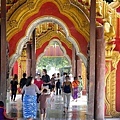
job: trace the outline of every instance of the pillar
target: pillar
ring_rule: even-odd
[[[95,91],[95,120],[104,120],[104,109],[105,103],[104,105],[105,91],[105,47],[104,34],[104,30],[103,26],[99,26],[101,27],[97,27],[96,30],[96,79],[95,86],[96,84]]]
[[[82,63],[81,59],[77,56],[77,66],[76,64],[77,70],[77,77],[81,75],[82,75],[82,71],[81,66],[82,68]]]
[[[27,46],[27,53],[26,66],[26,71],[27,77],[31,75],[31,43],[28,43]]]
[[[6,76],[6,68],[7,62],[5,61],[7,61],[6,57],[7,59],[6,52],[7,52],[6,49],[7,48],[6,45],[6,0],[1,0],[1,24],[0,29],[1,27],[0,32],[0,100],[4,101],[5,103],[6,99],[7,91],[6,81],[7,83]]]
[[[35,35],[35,31],[34,29],[32,36],[32,77],[35,77],[36,73],[36,49],[35,42],[36,44]]]
[[[72,44],[72,72],[73,78],[76,74],[76,54],[74,46]]]
[[[89,70],[88,83],[89,88],[88,86],[88,101],[87,116],[87,120],[93,120],[94,118],[94,105],[95,89],[95,58],[96,50],[95,52],[96,44],[96,40],[95,42],[96,38],[96,0],[91,0],[90,13],[90,48],[89,57],[90,55],[89,62],[89,68],[88,66]]]

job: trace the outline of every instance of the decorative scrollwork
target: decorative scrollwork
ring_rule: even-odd
[[[96,15],[98,16],[102,16],[103,15],[102,12],[102,2],[98,1],[97,3],[96,1]]]
[[[29,9],[30,10],[34,8],[33,6],[35,5],[34,2],[28,2],[27,5]]]
[[[9,21],[9,24],[12,28],[17,27],[18,22],[15,20],[11,20],[13,21]]]

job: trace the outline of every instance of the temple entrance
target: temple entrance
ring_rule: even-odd
[[[1,60],[0,67],[1,65],[0,86],[0,97],[4,102],[6,99],[6,94],[7,88],[9,92],[9,83],[13,75],[16,74],[18,75],[18,82],[25,71],[29,77],[31,75],[35,77],[36,72],[41,72],[40,67],[38,68],[36,67],[38,59],[41,60],[47,56],[43,55],[52,41],[57,42],[64,54],[64,58],[68,60],[68,65],[61,69],[71,68],[71,70],[66,71],[74,76],[78,76],[83,74],[83,67],[87,71],[85,75],[85,94],[87,89],[88,99],[88,107],[87,112],[88,118],[93,119],[93,118],[98,119],[105,116],[114,117],[112,116],[118,117],[120,116],[119,97],[120,99],[119,88],[120,59],[119,50],[120,52],[119,41],[120,37],[119,32],[120,14],[119,16],[120,8],[120,4],[119,0],[102,0],[94,2],[89,0],[71,0],[67,1],[61,0],[36,0],[32,1],[28,0],[6,0],[8,1],[1,0],[0,4],[1,4],[1,22],[1,41],[0,45],[1,53]],[[56,71],[58,67],[54,66],[54,71]],[[55,65],[57,58],[53,59]],[[46,64],[44,67],[49,68]],[[105,102],[104,99],[104,93],[105,95]],[[105,113],[104,110],[104,105],[105,107]],[[6,56],[2,54],[6,54]]]
[[[77,101],[73,101],[72,95],[70,98],[70,105],[68,114],[64,115],[63,112],[63,96],[61,95],[56,95],[56,91],[55,93],[54,102],[53,102],[50,104],[48,99],[48,104],[47,115],[47,119],[56,119],[58,118],[63,120],[66,119],[73,119],[78,120],[76,119],[81,119],[85,120],[86,118],[87,100],[86,91],[87,87],[86,68],[82,60],[77,58],[76,61],[75,68],[77,73],[76,74],[77,76],[81,75],[82,76],[83,84],[83,89],[80,94],[79,99],[78,97]],[[52,39],[46,47],[44,48],[43,53],[39,54],[36,61],[36,73],[41,74],[43,73],[41,72],[43,68],[47,69],[48,73],[50,76],[56,72],[57,73],[59,72],[61,75],[62,77],[62,72],[67,72],[68,76],[69,74],[71,78],[71,82],[73,81],[72,68],[72,60],[70,56],[71,55],[68,55],[66,50],[62,43],[62,42],[57,39]],[[28,52],[32,51],[32,49],[30,50],[27,48],[30,44],[30,42],[28,42],[29,45],[23,45],[25,46],[20,57],[18,59],[13,66],[14,73],[13,71],[13,76],[17,66],[19,68],[18,70],[19,72],[18,76],[19,75],[22,75],[24,71],[29,69],[25,68],[30,66],[26,65],[28,64],[27,57],[28,55],[27,51],[30,51]],[[11,106],[10,110],[12,109],[13,110],[22,105],[21,102],[21,95],[19,92],[17,95],[16,101],[17,99],[17,103],[11,102]],[[23,115],[22,117],[22,113],[17,111],[21,111],[22,107],[16,110],[15,116],[18,116],[18,119],[22,119]],[[37,117],[40,118],[40,116],[38,113]],[[55,66],[55,69],[53,69],[53,66]],[[77,69],[77,66],[79,66],[79,69]],[[64,69],[60,70],[60,68],[62,68]],[[40,41],[41,43],[44,41]],[[21,77],[19,76],[19,80]],[[43,61],[46,60],[47,62]],[[28,72],[29,73],[31,71],[28,71]],[[11,112],[12,115],[12,111],[9,112]],[[36,42],[38,43],[37,40]],[[49,62],[52,61],[54,62]],[[26,62],[25,60],[26,58]],[[17,61],[17,65],[16,64]],[[24,61],[24,65],[23,63]],[[49,72],[50,70],[51,72]],[[47,58],[49,59],[46,59]],[[60,64],[60,67],[59,66]],[[63,67],[64,65],[64,68]],[[52,71],[51,70],[52,68]]]

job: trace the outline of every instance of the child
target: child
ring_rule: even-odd
[[[55,94],[54,90],[51,90],[50,98],[47,100],[47,104],[48,103],[50,108],[52,108],[54,105],[54,100]]]
[[[0,103],[0,120],[16,120],[12,118],[8,118],[6,114],[6,112],[4,108],[4,104],[1,100]]]
[[[40,106],[41,116],[41,120],[47,119],[46,118],[46,114],[47,102],[47,98],[49,98],[51,94],[47,94],[47,89],[44,88],[42,91],[41,96],[39,96]]]

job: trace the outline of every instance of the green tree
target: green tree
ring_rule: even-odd
[[[60,67],[61,68],[62,68],[70,65],[68,60],[64,57],[47,57],[43,56],[39,61],[38,59],[37,66],[36,65],[37,69],[41,70],[45,68],[49,71],[51,68],[52,67],[56,68],[58,71]]]

